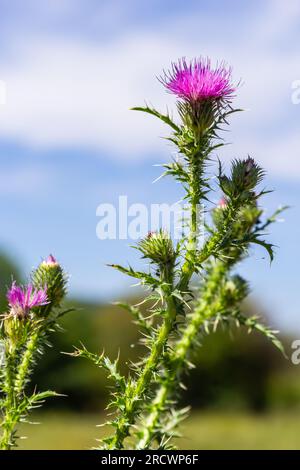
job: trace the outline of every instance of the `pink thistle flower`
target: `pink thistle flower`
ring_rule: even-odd
[[[232,69],[226,67],[225,63],[221,63],[214,68],[211,66],[211,62],[209,58],[203,58],[195,59],[188,63],[184,57],[177,62],[172,64],[172,68],[161,80],[165,87],[179,98],[191,102],[199,102],[207,100],[227,100],[232,97],[235,90],[231,82],[231,77]]]
[[[43,264],[45,264],[49,266],[57,266],[58,264],[58,263],[55,257],[51,254],[43,261]]]
[[[19,286],[13,281],[11,288],[7,291],[7,299],[11,308],[11,315],[21,318],[25,318],[29,313],[32,308],[45,305],[49,303],[47,296],[47,288],[41,289],[34,289],[31,283],[27,287]]]

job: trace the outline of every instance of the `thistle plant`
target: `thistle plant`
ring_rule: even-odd
[[[19,286],[14,281],[7,293],[8,311],[1,316],[0,340],[1,348],[0,389],[1,396],[0,407],[2,417],[0,427],[2,431],[0,442],[0,449],[9,450],[17,445],[17,427],[21,421],[26,421],[31,410],[42,405],[46,398],[59,395],[52,391],[37,392],[35,387],[30,388],[30,381],[34,366],[40,357],[45,347],[48,343],[48,337],[51,332],[58,328],[58,318],[65,312],[61,312],[61,303],[66,293],[67,278],[62,268],[51,254],[47,259],[41,262],[37,269],[32,272],[30,283],[26,286]]]
[[[271,217],[265,218],[260,202],[266,191],[259,189],[265,173],[252,157],[232,160],[230,172],[226,174],[220,161],[216,165],[216,178],[211,170],[217,149],[223,146],[222,131],[226,128],[230,116],[240,110],[234,108],[232,104],[237,88],[232,81],[232,71],[223,63],[213,67],[209,59],[197,59],[190,62],[182,59],[159,79],[168,91],[176,96],[178,119],[174,120],[169,113],[163,114],[149,106],[132,108],[154,116],[162,121],[172,130],[167,139],[177,148],[177,157],[165,164],[163,176],[171,176],[183,186],[184,199],[189,205],[188,234],[183,234],[180,240],[175,242],[164,229],[149,234],[137,244],[136,248],[149,263],[148,271],[139,271],[130,266],[124,267],[114,264],[112,267],[138,280],[149,292],[145,300],[147,311],[144,315],[138,306],[123,305],[133,316],[140,329],[146,352],[139,362],[131,365],[131,370],[126,376],[119,372],[119,358],[113,361],[103,354],[99,356],[88,351],[83,347],[74,352],[75,356],[85,357],[106,370],[114,385],[108,408],[113,410],[111,419],[108,423],[113,430],[113,434],[101,441],[100,448],[109,449],[135,448],[140,449],[158,448],[165,449],[172,447],[172,438],[176,436],[178,424],[185,415],[187,410],[180,410],[177,405],[183,385],[184,374],[191,366],[192,354],[201,344],[201,336],[208,333],[220,323],[230,327],[237,326],[259,331],[269,339],[283,352],[282,345],[276,336],[276,332],[262,324],[257,317],[248,317],[243,312],[243,301],[249,293],[248,283],[234,272],[236,265],[248,256],[250,246],[254,244],[263,246],[273,260],[273,246],[264,238],[266,230],[275,219],[281,208]],[[222,198],[217,206],[210,201],[213,192]],[[204,225],[205,237],[203,244],[199,243]]]

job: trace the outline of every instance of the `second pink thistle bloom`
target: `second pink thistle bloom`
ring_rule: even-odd
[[[32,285],[30,284],[24,287],[22,286],[18,286],[14,281],[11,287],[8,291],[7,297],[11,310],[10,314],[18,318],[24,318],[28,316],[31,309],[35,307],[42,306],[48,304],[47,291],[46,287],[42,289],[34,289]]]

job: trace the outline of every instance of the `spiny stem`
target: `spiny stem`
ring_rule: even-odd
[[[3,427],[3,432],[1,438],[0,446],[0,450],[10,450],[13,446],[12,438],[15,425],[14,421],[11,419],[11,415],[8,411],[4,416],[4,420],[1,424],[2,429]]]
[[[0,449],[5,450],[10,450],[13,445],[12,439],[15,423],[13,417],[13,411],[16,403],[14,388],[14,371],[16,355],[14,350],[12,351],[6,350],[5,355],[5,377],[4,388],[6,395],[4,406],[5,411],[1,425],[1,427],[3,430],[0,443]]]
[[[197,255],[196,250],[193,255],[194,258],[192,263],[187,257],[182,269],[182,274],[179,282],[178,287],[181,291],[185,291],[188,287],[189,282],[191,277],[196,269],[195,263],[200,266],[219,250],[221,245],[227,240],[225,239],[230,239],[231,230],[235,224],[238,213],[238,210],[241,206],[238,200],[232,207],[228,206],[226,209],[227,215],[224,219],[224,222],[222,231],[217,231],[207,240],[202,248]]]
[[[204,321],[218,312],[222,303],[218,298],[213,304],[212,300],[218,292],[220,283],[225,276],[227,271],[227,267],[224,263],[220,262],[215,265],[210,276],[205,285],[204,294],[199,304],[191,315],[189,322],[183,331],[181,337],[177,342],[171,354],[170,361],[171,366],[166,367],[164,378],[151,405],[151,411],[146,420],[142,431],[142,435],[137,445],[137,449],[148,449],[155,435],[161,414],[165,409],[168,400],[174,388],[174,384],[178,382],[185,362],[194,345],[200,329]]]
[[[18,396],[22,394],[24,390],[30,370],[32,364],[33,358],[36,353],[38,348],[39,334],[39,329],[32,334],[27,343],[26,348],[21,361],[19,365],[16,377],[14,386],[16,395]]]
[[[114,437],[109,445],[109,449],[122,449],[124,446],[124,439],[129,436],[129,429],[134,423],[141,406],[141,402],[143,395],[149,384],[152,378],[153,373],[155,372],[160,361],[167,341],[170,333],[172,331],[177,312],[175,302],[170,296],[167,300],[167,309],[163,323],[160,328],[157,337],[154,342],[151,352],[146,362],[143,367],[143,371],[137,381],[133,384],[129,391],[129,395],[127,399],[123,415],[118,421]]]
[[[187,244],[187,249],[185,259],[182,268],[181,283],[181,287],[183,291],[187,289],[190,280],[195,270],[195,258],[197,250],[197,246],[199,231],[200,220],[199,215],[199,206],[201,201],[202,193],[201,177],[204,169],[204,162],[205,146],[201,153],[198,149],[193,156],[190,168],[190,179],[189,183],[190,201],[190,232]]]
[[[212,255],[219,251],[220,247],[226,240],[230,240],[231,233],[234,226],[236,222],[238,216],[238,212],[242,205],[239,201],[232,205],[228,205],[225,210],[227,213],[223,223],[222,231],[220,230],[216,231],[206,242],[201,250],[197,259],[197,263],[201,265]]]
[[[186,285],[187,287],[195,269],[195,256],[197,252],[197,246],[199,227],[199,212],[198,214],[199,205],[202,193],[201,182],[201,176],[204,164],[203,153],[198,150],[193,157],[193,162],[190,168],[190,191],[191,195],[190,200],[191,207],[190,220],[190,233],[188,241],[185,262],[183,267],[183,271],[186,271]],[[166,343],[172,330],[174,321],[175,321],[177,312],[174,304],[170,309],[171,313],[173,311],[171,322],[167,328],[165,328],[164,337],[164,342]],[[162,347],[161,349],[158,358],[163,351]]]
[[[5,367],[6,371],[6,383],[5,387],[6,391],[5,412],[1,426],[4,430],[1,439],[0,448],[4,450],[10,450],[13,446],[12,437],[16,427],[21,417],[20,413],[18,411],[18,407],[22,399],[34,355],[37,351],[39,338],[38,331],[34,331],[32,335],[27,342],[26,348],[15,373],[13,373],[13,367],[15,367],[16,358],[14,353],[8,353]]]

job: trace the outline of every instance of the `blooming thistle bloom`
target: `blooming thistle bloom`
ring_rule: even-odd
[[[31,309],[35,307],[42,306],[48,304],[47,292],[47,288],[40,289],[36,289],[30,284],[25,287],[18,286],[14,281],[11,287],[7,293],[7,297],[11,311],[11,315],[19,318],[23,318],[27,317]]]
[[[188,62],[184,58],[172,64],[172,68],[161,80],[168,90],[179,98],[192,103],[197,103],[209,100],[227,100],[232,97],[235,90],[231,82],[231,68],[227,68],[224,63],[218,64],[215,69],[211,65],[210,59],[200,58]]]

